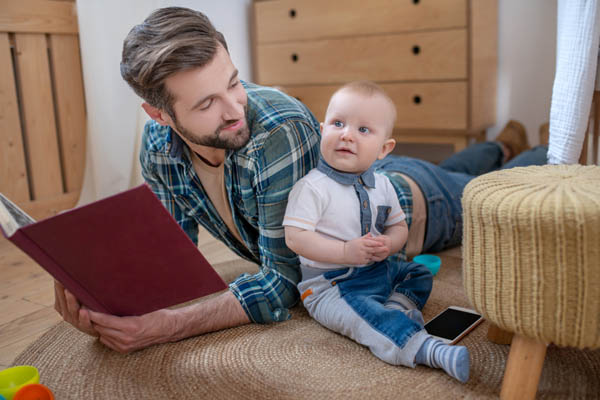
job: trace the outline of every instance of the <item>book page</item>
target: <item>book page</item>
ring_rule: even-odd
[[[20,228],[35,222],[32,218],[23,211],[12,202],[0,193],[0,225],[7,236],[10,237]]]

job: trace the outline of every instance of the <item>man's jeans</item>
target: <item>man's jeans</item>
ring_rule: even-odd
[[[543,165],[547,163],[547,146],[539,146],[518,155],[502,166],[503,154],[501,144],[494,142],[486,142],[472,145],[437,165],[413,158],[390,155],[374,164],[380,170],[400,172],[412,178],[421,189],[425,198],[427,210],[427,222],[426,233],[422,252],[436,252],[448,247],[461,243],[463,223],[461,199],[464,188],[469,181],[479,175],[499,169],[505,169],[519,166],[538,165]]]

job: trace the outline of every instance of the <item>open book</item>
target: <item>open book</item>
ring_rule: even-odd
[[[90,309],[119,316],[144,314],[155,310],[172,306],[225,289],[226,285],[148,187],[143,185],[135,188],[37,222],[30,217],[6,197],[0,194],[0,229],[7,238],[18,246]]]

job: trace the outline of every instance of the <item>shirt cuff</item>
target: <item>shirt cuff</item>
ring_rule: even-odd
[[[301,218],[288,216],[285,216],[283,221],[282,224],[284,226],[291,226],[310,231],[315,231],[316,224],[313,223],[307,220]]]
[[[252,322],[264,324],[268,323],[285,321],[291,318],[291,314],[288,309],[298,302],[299,296],[295,285],[280,276],[272,271],[260,272],[254,275],[243,274],[230,284],[229,288],[236,297],[249,318]]]

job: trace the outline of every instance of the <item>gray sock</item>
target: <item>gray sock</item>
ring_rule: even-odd
[[[417,353],[414,361],[418,364],[426,365],[433,368],[441,368],[449,375],[463,383],[469,379],[470,361],[468,349],[464,346],[445,345],[442,341],[429,337],[423,344]]]

